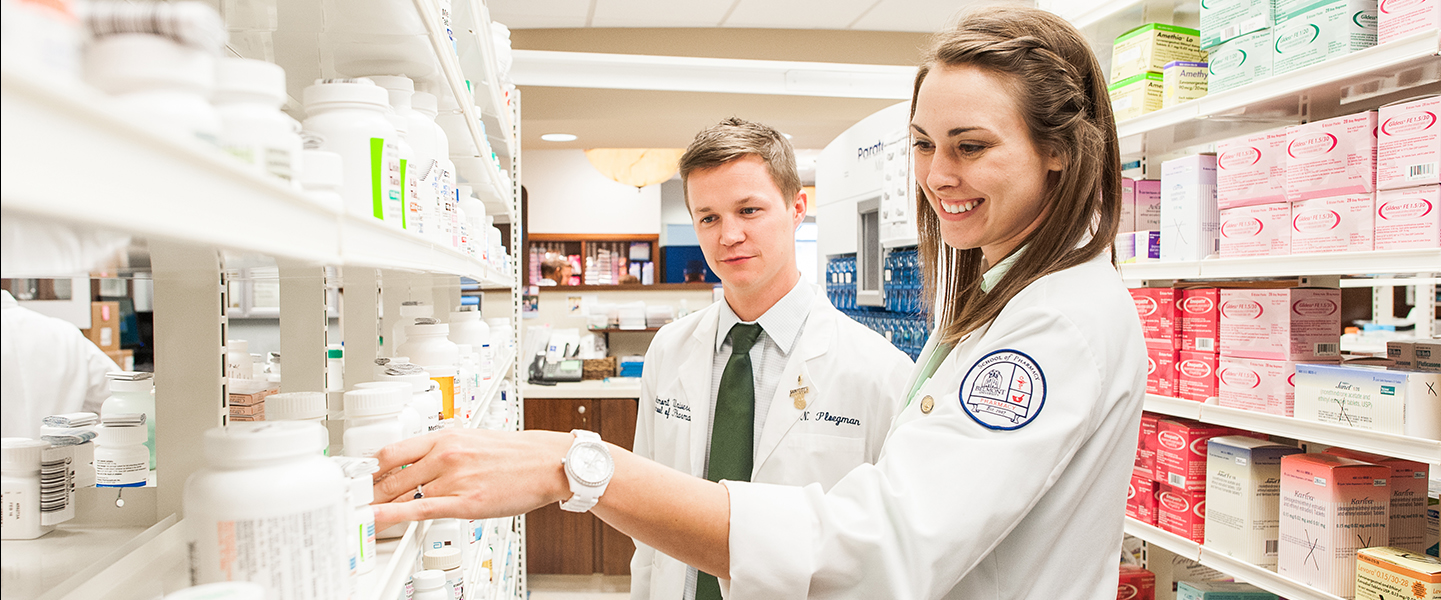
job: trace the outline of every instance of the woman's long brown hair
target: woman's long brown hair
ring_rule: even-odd
[[[984,258],[979,248],[960,250],[945,245],[940,234],[940,222],[926,198],[924,187],[918,181],[917,202],[918,239],[927,294],[936,300],[935,311],[942,342],[951,343],[994,320],[1016,294],[1041,277],[1087,262],[1111,246],[1118,229],[1121,206],[1119,145],[1104,75],[1084,36],[1061,17],[1039,9],[994,6],[968,12],[953,27],[937,35],[916,77],[911,108],[914,117],[916,95],[928,73],[936,67],[973,66],[998,74],[1013,83],[997,93],[1009,93],[1015,99],[1037,150],[1063,158],[1064,169],[1050,177],[1042,207],[1048,216],[1016,247],[1025,251],[989,293],[980,290]]]

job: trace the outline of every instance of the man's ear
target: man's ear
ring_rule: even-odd
[[[807,213],[808,198],[804,188],[797,191],[792,203],[793,219],[796,226],[803,222]]]

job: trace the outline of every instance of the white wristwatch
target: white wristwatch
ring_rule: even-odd
[[[614,472],[614,462],[607,447],[596,432],[578,429],[571,431],[576,437],[562,462],[573,496],[559,505],[561,509],[572,512],[586,512],[596,504],[605,490]]]

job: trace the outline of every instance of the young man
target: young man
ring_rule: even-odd
[[[725,300],[660,329],[647,351],[634,449],[635,454],[712,481],[739,480],[795,485],[816,483],[826,490],[858,464],[876,462],[894,414],[899,411],[913,362],[885,339],[835,310],[819,287],[801,282],[795,256],[795,230],[805,217],[806,205],[790,143],[771,127],[732,118],[701,132],[682,157],[680,171],[687,204],[706,261],[722,282]],[[631,566],[633,600],[719,600],[717,580],[639,542]]]

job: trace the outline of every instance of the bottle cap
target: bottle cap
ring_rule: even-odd
[[[334,346],[327,347],[327,359],[343,359],[343,347],[336,345]]]
[[[412,108],[414,89],[414,83],[410,78],[402,76],[380,76],[366,76],[377,85],[387,90],[389,103],[394,109]]]
[[[285,73],[282,67],[266,61],[240,58],[225,57],[218,60],[216,64],[215,97],[219,102],[253,100],[262,101],[273,105],[278,108],[286,102]]]
[[[157,35],[129,33],[107,36],[94,40],[84,54],[84,71],[87,82],[112,95],[122,95],[160,87],[185,89],[194,92],[208,95],[214,85],[214,57],[202,50],[187,46]]]
[[[42,452],[51,445],[44,441],[16,437],[0,439],[0,470],[9,473],[39,473],[42,456]]]
[[[267,595],[264,587],[257,583],[251,582],[219,582],[200,585],[176,591],[165,596],[163,600],[267,600]]]
[[[460,567],[462,560],[460,548],[453,546],[437,549],[429,550],[424,553],[422,561],[425,569],[431,569],[443,571]]]
[[[446,584],[445,575],[442,571],[436,570],[423,570],[413,574],[413,588],[415,592],[440,589]]]
[[[320,418],[326,416],[326,395],[321,392],[290,392],[274,394],[265,398],[265,412],[267,421],[279,421],[306,420]]]
[[[436,335],[447,336],[449,332],[449,325],[444,323],[418,324],[406,325],[404,329],[407,336],[416,335]]]
[[[426,368],[432,379],[436,378],[453,377],[457,374],[457,368],[451,365],[437,365],[435,366],[427,366]]]
[[[356,389],[393,389],[407,401],[410,399],[407,397],[413,394],[413,383],[406,381],[382,380],[362,383],[354,385]]]
[[[407,385],[407,394],[421,394],[427,392],[431,382],[429,373],[423,370],[414,373],[398,374],[383,373],[378,376],[385,382],[403,383]]]
[[[430,119],[434,119],[438,113],[438,103],[435,96],[426,92],[415,92],[411,98],[411,104],[413,109]]]
[[[388,386],[377,388],[360,388],[345,392],[343,397],[345,417],[348,419],[352,418],[393,415],[400,412],[405,403],[406,396],[402,393],[399,387]]]
[[[262,421],[258,422],[232,422],[229,426],[207,430],[204,434],[204,452],[209,463],[214,466],[244,464],[292,457],[320,456],[324,448],[324,427],[318,423],[303,421]]]
[[[319,150],[303,150],[299,180],[304,189],[309,190],[338,189],[343,185],[343,166],[341,156],[335,153]]]
[[[414,301],[408,301],[401,304],[399,309],[401,318],[412,323],[414,318],[423,317],[431,317],[433,313],[433,308],[431,305]]]
[[[374,501],[373,484],[372,476],[366,475],[364,476],[354,477],[350,479],[351,505],[357,507],[368,505]]]
[[[144,424],[139,425],[102,425],[96,429],[97,435],[96,443],[101,446],[113,447],[140,444],[144,444],[149,438],[149,430]]]
[[[450,322],[455,323],[466,322],[481,323],[480,313],[475,311],[457,311],[450,313]]]
[[[389,99],[388,92],[368,79],[361,78],[357,79],[329,79],[319,80],[313,85],[306,87],[303,92],[303,104],[307,113],[314,113],[316,108],[335,103],[352,103],[361,104],[380,109],[389,108]]]

